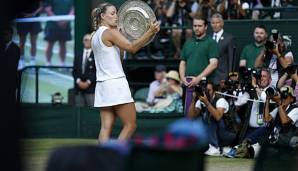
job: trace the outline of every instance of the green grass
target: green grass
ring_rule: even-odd
[[[95,145],[97,141],[94,139],[26,139],[22,140],[23,148],[23,153],[22,151],[24,162],[24,171],[44,171],[46,166],[49,155],[55,148],[63,146],[82,145],[91,144]],[[224,171],[248,171],[252,170],[254,164],[254,160],[248,159],[231,159],[220,157],[207,157],[206,162],[206,171],[219,171],[217,170]]]
[[[51,94],[55,93],[56,92],[60,92],[64,98],[63,102],[67,103],[67,97],[68,89],[73,87],[73,81],[58,76],[54,74],[44,72],[40,72],[39,77],[39,102],[44,103],[50,103],[51,101]],[[22,85],[21,98],[22,102],[35,102],[35,73],[33,72],[26,72],[23,74],[22,81]],[[58,73],[60,72],[56,71],[53,73]],[[66,75],[70,75],[68,74],[63,74]]]
[[[73,80],[60,77],[54,74],[45,74],[40,71],[39,80],[39,102],[44,103],[51,103],[51,94],[58,92],[62,93],[63,98],[64,96],[63,102],[67,104],[67,97],[68,89],[73,87]],[[30,72],[26,72],[28,71],[27,69],[23,76],[22,81],[22,87],[21,98],[22,102],[31,103],[35,103],[35,75],[34,71]],[[45,65],[45,49],[48,43],[44,39],[44,33],[43,31],[38,34],[37,44],[36,65]],[[74,53],[74,28],[72,31],[73,40],[66,42],[66,47],[68,55],[66,57],[66,65],[70,66],[73,65]],[[58,42],[56,42],[54,47],[52,59],[52,65],[60,65],[59,50]],[[30,35],[27,35],[27,39],[25,49],[24,48],[25,54],[25,59],[26,63],[30,63]],[[12,39],[18,44],[19,38],[16,33]],[[70,72],[66,73],[61,74],[67,75],[71,77]],[[45,22],[42,22],[42,28],[45,28]],[[73,29],[74,27],[74,23],[72,20],[71,25]],[[62,73],[56,70],[55,72]]]

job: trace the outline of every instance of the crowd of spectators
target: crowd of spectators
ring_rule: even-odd
[[[197,15],[201,15],[210,22],[211,20],[211,16],[215,13],[221,14],[224,20],[247,19],[252,20],[267,19],[282,19],[297,18],[294,11],[290,9],[279,11],[278,8],[283,7],[294,7],[292,0],[148,0],[147,2],[155,12],[157,19],[161,24],[161,27],[167,28],[168,27],[175,27],[172,29],[162,29],[153,42],[150,50],[153,54],[147,54],[146,48],[136,55],[137,59],[151,58],[155,59],[172,58],[176,59],[179,58],[180,52],[183,44],[187,39],[192,37],[192,29],[191,31],[192,18]],[[168,51],[168,49],[176,49],[173,51]],[[172,45],[168,43],[172,41]],[[267,9],[271,8],[271,10]]]
[[[294,55],[291,51],[291,41],[288,36],[281,33],[276,29],[269,30],[263,25],[256,26],[253,31],[253,35],[254,41],[246,45],[241,52],[239,64],[235,62],[235,51],[233,41],[233,36],[223,30],[223,15],[216,13],[211,16],[211,26],[213,30],[213,34],[209,36],[206,32],[208,23],[206,19],[201,16],[193,18],[193,31],[195,36],[185,42],[181,51],[179,72],[180,78],[180,87],[184,89],[184,95],[178,96],[184,104],[184,112],[186,116],[192,119],[202,120],[206,125],[208,129],[209,140],[209,148],[204,154],[215,156],[224,155],[228,157],[252,158],[257,155],[261,146],[265,144],[276,144],[297,147],[298,128],[298,107],[296,103],[296,99],[298,95],[297,72],[298,66],[294,60]],[[154,81],[150,86],[148,97],[154,95],[155,100],[166,99],[167,96],[160,96],[160,91],[165,92],[166,79],[161,79],[158,81]],[[164,77],[174,71],[169,71]],[[151,87],[156,82],[154,90]],[[224,40],[228,41],[226,46]],[[223,61],[229,62],[224,64]]]

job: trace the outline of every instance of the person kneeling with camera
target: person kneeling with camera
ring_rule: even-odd
[[[226,146],[231,144],[236,138],[236,134],[228,129],[225,120],[226,116],[229,111],[229,105],[225,98],[216,95],[215,88],[214,84],[211,82],[207,82],[202,80],[199,85],[195,87],[195,91],[193,100],[188,113],[188,117],[193,118],[199,116],[203,121],[203,122],[207,124],[209,136],[209,149],[205,153],[206,155],[219,156],[220,154],[220,147]]]
[[[298,107],[295,103],[296,101],[294,93],[292,87],[286,85],[281,88],[279,93],[276,93],[276,95],[272,97],[267,97],[265,105],[264,118],[267,123],[271,122],[273,128],[274,125],[274,128],[269,138],[269,142],[272,144],[284,145],[288,146],[297,147],[298,145],[298,140],[297,142],[298,134]],[[270,99],[271,99],[277,103],[279,105],[271,112],[269,112],[269,103]]]

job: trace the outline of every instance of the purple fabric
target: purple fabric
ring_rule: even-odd
[[[184,112],[185,116],[186,116],[189,110],[190,105],[191,105],[193,93],[193,88],[190,88],[186,87],[185,101]],[[186,78],[187,83],[188,82],[191,82],[192,78]]]

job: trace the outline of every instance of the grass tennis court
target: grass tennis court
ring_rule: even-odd
[[[67,95],[68,89],[73,87],[73,79],[72,75],[71,70],[47,69],[41,69],[39,73],[39,103],[51,103],[51,94],[56,92],[60,92],[64,98],[63,102],[67,103]],[[22,82],[21,101],[28,103],[35,103],[35,69],[28,69],[23,72]],[[37,45],[36,61],[36,65],[45,65],[45,51],[47,43],[44,39],[44,33],[43,31],[38,34]],[[74,31],[72,28],[72,40],[67,42],[66,43],[67,54],[66,55],[66,66],[73,66],[74,52]],[[59,50],[58,42],[57,41],[53,49],[52,64],[55,65],[60,65]],[[27,39],[25,47],[25,61],[28,66],[30,63],[30,35],[27,35]],[[15,34],[13,39],[17,44],[19,41],[19,37]],[[45,22],[42,22],[42,28],[45,28]],[[74,23],[72,20],[71,27],[74,28]]]
[[[57,147],[73,145],[78,145],[95,144],[98,142],[94,139],[26,139],[22,140],[23,148],[24,171],[44,171],[48,157],[51,151]],[[217,170],[224,171],[248,171],[253,170],[254,160],[246,159],[231,159],[220,157],[207,157],[206,171],[219,171]]]

